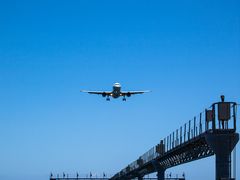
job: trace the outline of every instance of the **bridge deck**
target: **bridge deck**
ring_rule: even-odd
[[[229,146],[231,146],[235,143],[232,141],[238,141],[238,134],[236,134],[236,116],[235,111],[236,107],[236,103],[232,102],[218,102],[220,103],[215,103],[211,106],[211,110],[206,110],[181,127],[162,140],[161,140],[159,144],[152,148],[141,156],[135,161],[130,164],[112,177],[111,180],[133,179],[136,178],[142,179],[145,175],[162,170],[163,174],[161,179],[163,179],[165,170],[175,166],[193,161],[211,156],[215,154],[212,144],[209,141],[209,137],[213,135],[220,138],[222,135],[226,135],[232,140],[225,139]],[[221,112],[225,110],[223,109],[219,110],[223,104],[223,105],[227,104],[226,112]],[[224,118],[228,117],[230,118],[226,120],[222,120],[221,114],[223,114]],[[204,121],[202,117],[205,117]],[[231,147],[226,149],[231,149]]]

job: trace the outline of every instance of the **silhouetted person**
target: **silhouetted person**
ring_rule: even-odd
[[[225,96],[223,95],[221,95],[221,102],[224,102],[225,98]],[[224,123],[225,123],[222,119],[221,123],[222,121],[222,127],[224,130]]]
[[[223,95],[221,95],[221,102],[224,102],[225,98],[225,96]]]
[[[63,171],[63,178],[65,178],[65,173]]]
[[[79,176],[78,171],[76,175],[77,179],[78,179]]]

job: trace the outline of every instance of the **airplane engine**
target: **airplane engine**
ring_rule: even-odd
[[[128,92],[127,95],[127,97],[130,97],[131,95],[132,94]]]
[[[106,97],[106,93],[104,91],[102,94],[103,97]]]

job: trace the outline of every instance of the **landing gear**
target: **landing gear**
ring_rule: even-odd
[[[126,101],[126,100],[125,96],[122,100],[125,101]]]
[[[110,101],[110,98],[108,97],[107,96],[106,101]]]

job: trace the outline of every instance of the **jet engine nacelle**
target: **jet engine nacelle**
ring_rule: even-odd
[[[132,94],[128,92],[126,95],[128,96],[126,97],[130,97],[131,95]]]
[[[102,97],[106,97],[107,94],[104,92],[102,93]]]

